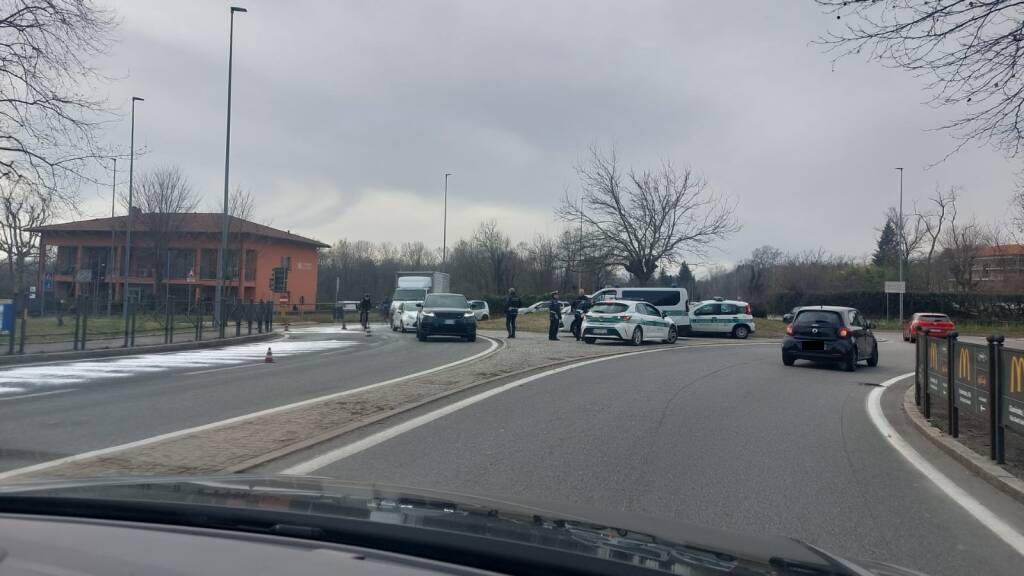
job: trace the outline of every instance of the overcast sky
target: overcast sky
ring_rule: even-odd
[[[493,218],[517,242],[561,229],[551,212],[562,194],[578,192],[573,166],[591,146],[614,147],[625,164],[642,168],[667,160],[699,170],[717,191],[735,197],[742,229],[711,258],[733,263],[764,243],[790,251],[819,247],[859,257],[870,253],[886,207],[898,201],[898,166],[905,167],[905,207],[931,193],[936,186],[962,185],[965,208],[988,222],[1005,213],[1018,163],[984,147],[968,149],[930,169],[956,144],[947,134],[931,130],[953,114],[926,106],[920,78],[851,58],[837,63],[810,42],[835,22],[810,0],[706,2],[638,0],[519,1],[235,0],[250,11],[236,16],[231,165],[231,183],[252,191],[257,200],[256,219],[331,243],[341,238],[441,243],[442,174],[449,171],[448,239],[469,235],[482,219]],[[122,18],[117,43],[101,67],[118,79],[106,88],[125,116],[107,132],[111,142],[128,148],[128,99],[134,95],[147,99],[136,107],[136,142],[148,152],[136,162],[136,171],[179,164],[203,196],[203,209],[218,210],[223,183],[229,3],[215,0],[126,0],[109,4]],[[85,191],[85,211],[96,217],[109,210],[109,190]]]

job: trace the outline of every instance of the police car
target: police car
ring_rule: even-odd
[[[607,300],[594,304],[585,316],[582,325],[582,337],[585,343],[593,345],[598,339],[627,341],[634,345],[640,345],[644,341],[652,340],[674,344],[678,336],[678,329],[672,318],[665,315],[653,305],[643,301]]]
[[[756,328],[750,305],[745,302],[716,298],[712,300],[699,302],[694,304],[689,314],[691,330],[696,333],[719,334],[728,334],[735,338],[744,339],[754,332]]]

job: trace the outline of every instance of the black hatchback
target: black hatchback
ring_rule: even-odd
[[[792,318],[787,317],[786,335],[782,344],[782,361],[787,366],[792,366],[797,358],[820,362],[837,362],[847,371],[854,371],[861,360],[866,361],[869,366],[877,366],[879,357],[877,342],[872,331],[874,324],[863,319],[859,311],[853,308],[830,306],[800,307]]]
[[[417,315],[417,338],[421,341],[425,341],[431,336],[440,335],[461,337],[470,342],[475,341],[477,324],[475,315],[464,295],[447,293],[436,293],[427,295],[422,304],[417,304],[419,311]]]

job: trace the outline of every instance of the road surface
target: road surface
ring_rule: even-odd
[[[772,533],[796,537],[845,556],[886,561],[936,574],[1020,574],[1024,559],[944,494],[887,443],[868,417],[864,402],[875,385],[912,370],[912,346],[891,340],[880,345],[881,366],[847,373],[802,362],[791,368],[783,367],[777,345],[676,350],[600,362],[543,378],[483,400],[314,471],[315,475],[433,488],[499,497],[637,512],[749,533]],[[900,433],[950,477],[1019,530],[1024,526],[1022,506],[970,475],[909,429],[897,406],[905,387],[899,386],[882,396],[884,412]],[[384,429],[377,426],[285,459],[264,471],[281,471]]]
[[[108,447],[414,373],[473,355],[488,348],[486,340],[473,343],[435,340],[423,346],[410,334],[395,334],[380,326],[370,338],[357,331],[342,331],[331,325],[293,330],[285,340],[224,348],[30,366],[0,368],[0,472],[91,450]],[[273,350],[275,362],[269,365],[263,362],[267,347]]]

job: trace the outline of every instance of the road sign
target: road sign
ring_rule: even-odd
[[[989,402],[988,359],[988,351],[986,346],[957,342],[955,356],[956,363],[954,380],[956,392],[956,402],[963,409],[969,410],[979,414],[987,414]]]
[[[893,293],[898,294],[902,294],[906,293],[906,281],[885,281],[884,284],[884,292],[888,294]]]
[[[1002,397],[1001,401],[1003,425],[1017,431],[1024,431],[1024,353],[1014,350],[1005,349],[1002,355],[1002,364],[1000,373]]]
[[[0,306],[0,334],[9,335],[13,329],[14,324],[13,311],[13,304],[9,303],[2,303]]]

